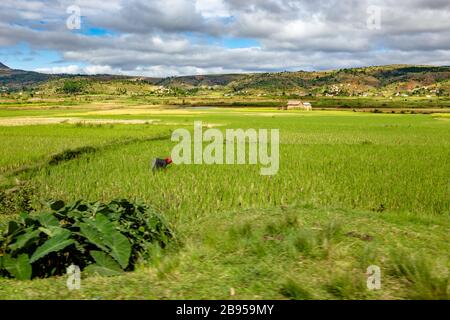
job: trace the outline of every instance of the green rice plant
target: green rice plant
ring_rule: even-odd
[[[127,139],[149,137],[154,136],[167,135],[169,126],[158,127],[154,126],[135,125],[131,126],[125,125],[117,125],[112,129],[107,126],[95,127],[80,126],[68,124],[62,124],[58,125],[45,125],[9,127],[0,126],[1,153],[0,162],[0,174],[5,174],[27,165],[31,165],[44,159],[53,154],[58,154],[71,149],[75,149],[88,146],[91,147],[96,147]]]

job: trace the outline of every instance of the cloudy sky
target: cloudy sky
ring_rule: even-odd
[[[244,0],[46,0],[0,0],[0,62],[17,69],[33,70],[50,73],[101,73],[156,76],[222,73],[336,69],[335,68],[404,63],[443,65],[450,65],[450,0]]]

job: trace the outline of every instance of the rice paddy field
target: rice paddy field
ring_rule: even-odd
[[[93,105],[88,108],[73,107],[25,110],[18,108],[3,108],[0,112],[0,187],[4,194],[0,207],[0,222],[5,222],[18,214],[23,202],[37,210],[44,199],[104,201],[121,198],[144,201],[164,215],[173,228],[179,241],[165,249],[154,249],[150,259],[140,264],[135,271],[116,277],[83,276],[81,290],[68,291],[65,277],[21,281],[0,278],[0,299],[449,299],[450,235],[450,118],[447,114],[378,114],[341,111],[281,111],[269,108],[184,108],[149,106],[106,108]],[[150,165],[151,158],[169,156],[176,143],[171,141],[171,131],[180,128],[193,129],[194,120],[221,130],[230,128],[280,129],[280,167],[277,175],[261,176],[259,165],[173,165],[167,170],[151,174]],[[372,264],[381,268],[381,290],[368,290],[366,270]],[[76,157],[49,164],[54,155],[79,150]],[[9,193],[12,188],[19,188],[19,192]]]

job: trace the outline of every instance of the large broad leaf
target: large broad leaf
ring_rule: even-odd
[[[112,276],[121,275],[123,272],[121,268],[117,262],[113,260],[110,256],[103,252],[99,251],[92,251],[91,254],[94,258],[96,263],[88,266],[85,269],[86,272],[92,274],[97,274],[103,276]]]
[[[46,227],[39,227],[38,229],[49,236],[49,237],[53,237],[57,236],[61,234],[66,234],[64,235],[70,234],[70,231],[61,227],[57,226],[50,226]]]
[[[79,223],[78,226],[80,229],[80,234],[84,237],[90,242],[95,245],[100,249],[104,250],[105,251],[109,251],[105,243],[104,238],[101,232],[96,228],[87,223]]]
[[[9,255],[3,256],[3,265],[6,270],[14,277],[19,280],[27,280],[31,279],[32,273],[32,268],[27,254],[21,254],[17,258],[13,258]]]
[[[23,224],[27,227],[35,226],[36,224],[36,219],[32,218],[29,214],[25,212],[21,212],[19,215],[21,219]]]
[[[59,225],[59,220],[51,213],[44,213],[40,215],[39,214],[38,220],[42,226],[47,227],[58,227]]]
[[[58,251],[63,249],[72,244],[76,242],[72,239],[68,239],[71,235],[70,231],[66,230],[68,232],[62,232],[55,236],[47,240],[44,244],[37,248],[33,255],[31,256],[30,263],[34,263],[34,262],[52,252]]]
[[[120,233],[116,231],[115,233],[111,234],[108,240],[108,245],[111,250],[110,254],[122,267],[124,270],[128,266],[129,260],[131,253],[131,246],[128,240],[125,236]]]
[[[13,244],[9,245],[9,248],[13,251],[24,248],[29,243],[33,240],[38,239],[41,232],[40,230],[34,230],[33,232],[33,228],[29,228],[25,230],[25,233],[17,237],[15,242]]]
[[[124,270],[128,265],[131,252],[131,245],[127,238],[118,231],[110,220],[106,216],[99,214],[93,219],[85,219],[83,223],[80,224],[80,232],[100,248],[110,253],[110,254],[121,266]],[[105,246],[109,249],[110,250],[105,250]]]

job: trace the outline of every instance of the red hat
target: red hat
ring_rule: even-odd
[[[171,164],[173,162],[171,158],[169,157],[165,159],[166,164]]]

